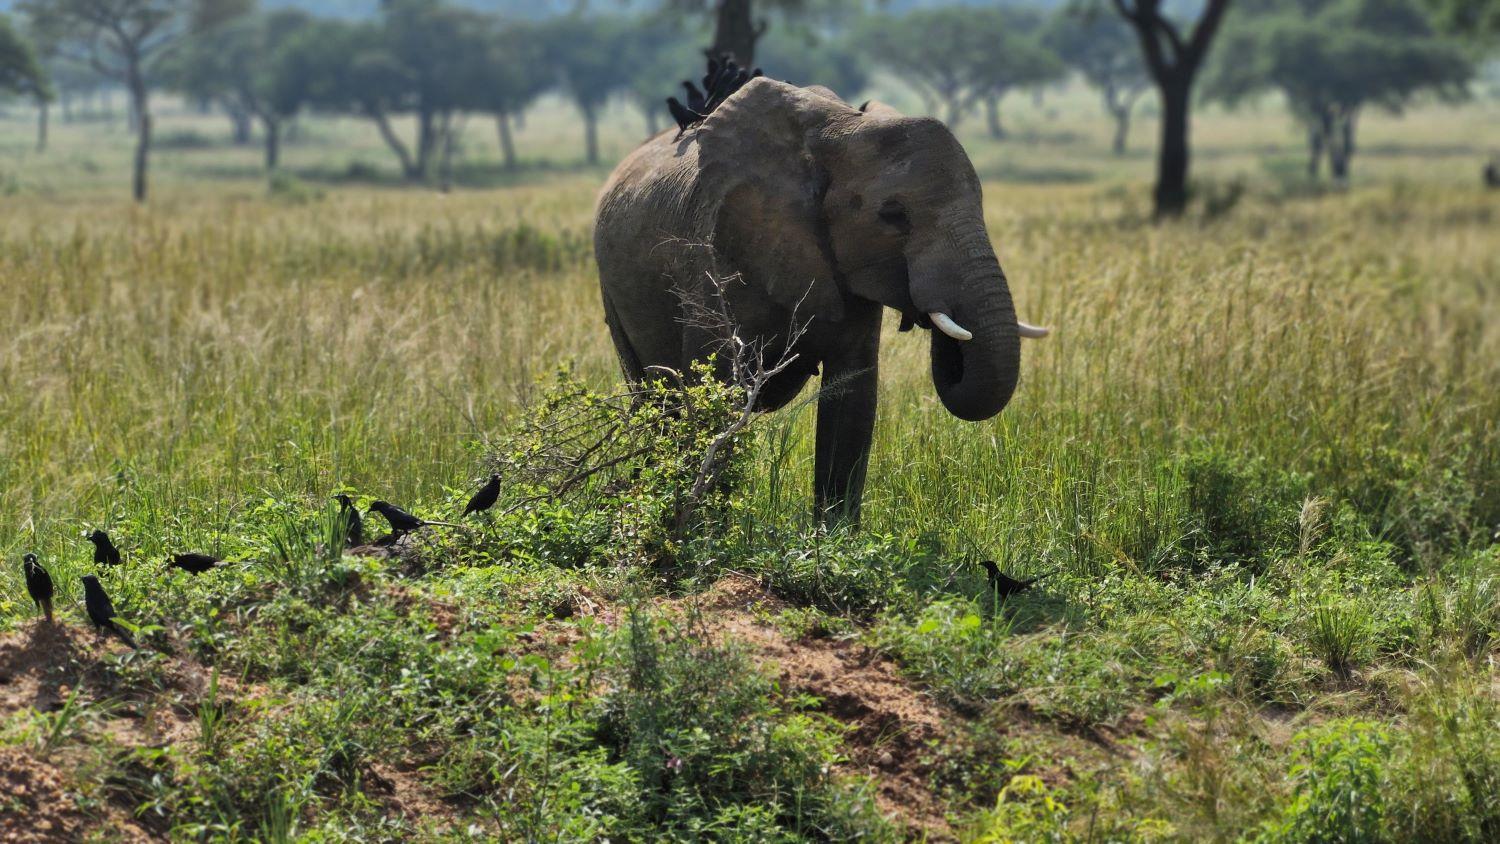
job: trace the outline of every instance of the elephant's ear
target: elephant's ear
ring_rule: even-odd
[[[761,287],[778,305],[796,310],[799,320],[815,316],[830,322],[843,319],[843,296],[825,229],[822,205],[827,180],[809,145],[842,111],[858,117],[850,108],[785,83],[757,77],[710,114],[699,131],[699,194],[712,221],[712,244],[722,261],[721,270],[740,273],[747,283]]]

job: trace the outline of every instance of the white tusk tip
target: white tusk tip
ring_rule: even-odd
[[[935,327],[948,337],[958,341],[967,341],[972,339],[972,333],[961,327],[947,314],[940,312],[932,312],[927,314]]]
[[[1037,339],[1047,337],[1050,333],[1050,329],[1045,327],[1035,326],[1022,322],[1018,321],[1017,325],[1019,336],[1024,338]]]

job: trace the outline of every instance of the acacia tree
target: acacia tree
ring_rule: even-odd
[[[938,8],[914,11],[898,17],[886,15],[873,16],[859,26],[855,36],[872,60],[895,72],[905,81],[917,87],[929,104],[941,106],[948,127],[956,130],[963,117],[970,72],[969,55],[987,46],[970,37],[973,31],[968,23],[972,10],[956,8]]]
[[[740,66],[749,67],[756,63],[757,50],[760,40],[770,28],[768,14],[756,15],[757,9],[763,13],[778,13],[792,15],[807,11],[815,4],[809,0],[747,0],[664,0],[663,5],[667,11],[711,15],[714,26],[713,42],[705,52],[714,56],[729,54]],[[817,5],[828,7],[839,5],[831,0],[818,0]],[[851,0],[846,5],[864,5]]]
[[[1006,135],[1000,116],[1000,104],[1006,94],[1016,89],[1059,80],[1065,75],[1065,67],[1060,59],[1039,37],[1040,22],[1018,11],[1001,8],[976,9],[969,15],[969,34],[966,41],[970,48],[963,57],[970,92],[969,101],[983,103],[987,130],[992,138],[1003,139]]]
[[[1004,137],[999,115],[1000,100],[1011,90],[1061,77],[1062,63],[1036,38],[1034,21],[1011,10],[964,7],[943,7],[914,11],[898,17],[876,15],[858,29],[855,36],[875,62],[882,64],[922,91],[925,99],[942,106],[945,122],[955,130],[970,107],[983,102],[991,136]]]
[[[1161,111],[1161,132],[1154,199],[1155,215],[1159,218],[1180,216],[1187,207],[1190,158],[1189,130],[1191,98],[1194,82],[1227,11],[1230,0],[1205,0],[1186,37],[1163,8],[1163,0],[1113,0],[1116,10],[1134,28],[1149,72],[1159,92]]]
[[[490,19],[476,12],[431,0],[387,0],[379,22],[317,21],[290,37],[281,54],[283,86],[306,86],[297,93],[316,107],[357,115],[371,120],[400,163],[403,176],[412,182],[426,179],[435,155],[451,148],[457,113],[477,108],[475,67],[486,53]],[[397,131],[392,118],[401,113],[413,115],[417,127],[415,140],[409,144]]]
[[[1232,105],[1272,88],[1283,93],[1294,115],[1306,128],[1309,147],[1308,175],[1315,178],[1326,156],[1331,176],[1340,183],[1348,179],[1359,114],[1369,105],[1398,113],[1419,91],[1432,90],[1448,96],[1460,96],[1474,69],[1463,48],[1436,35],[1423,9],[1412,0],[1278,0],[1270,12],[1236,21],[1225,30],[1224,45],[1206,84],[1209,94]]]
[[[494,115],[504,166],[508,170],[514,170],[519,166],[514,139],[514,123],[544,93],[556,82],[556,75],[546,67],[544,47],[536,27],[526,24],[510,23],[495,28],[489,33],[482,58],[475,68],[479,76],[465,86],[476,93],[476,110]]]
[[[83,56],[99,74],[123,85],[128,92],[137,139],[133,168],[132,192],[136,202],[143,202],[147,195],[147,174],[152,133],[152,119],[149,107],[149,64],[183,35],[192,7],[192,0],[28,0],[22,6],[36,31],[49,33],[74,54]]]
[[[597,127],[600,114],[610,98],[629,87],[631,77],[620,68],[618,57],[625,54],[629,44],[628,25],[615,19],[570,16],[553,21],[546,27],[544,40],[547,62],[558,69],[562,88],[578,109],[584,124],[586,159],[589,164],[599,163]]]
[[[46,70],[40,61],[32,44],[13,27],[8,16],[0,14],[0,90],[32,99],[38,108],[38,120],[36,148],[39,153],[45,151],[47,140],[47,123],[48,107],[53,95]]]
[[[1115,155],[1123,155],[1126,150],[1128,135],[1133,109],[1139,97],[1150,86],[1150,79],[1142,62],[1138,45],[1130,28],[1116,16],[1100,14],[1094,11],[1065,9],[1056,14],[1049,23],[1044,39],[1066,64],[1077,70],[1090,85],[1099,90],[1105,111],[1115,122],[1112,149]]]
[[[194,34],[164,64],[165,76],[176,87],[194,98],[217,101],[232,115],[243,115],[246,121],[258,121],[263,129],[266,168],[273,171],[279,164],[281,140],[285,125],[294,118],[307,98],[307,80],[301,77],[302,68],[290,66],[285,52],[292,39],[313,21],[310,15],[295,9],[281,9],[272,12],[249,14],[224,20]],[[236,136],[248,135],[250,130],[236,119]]]

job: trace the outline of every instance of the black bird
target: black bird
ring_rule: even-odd
[[[459,527],[459,525],[447,522],[423,520],[395,506],[384,501],[374,501],[369,507],[370,511],[381,514],[391,524],[393,536],[400,536],[427,526],[438,526]]]
[[[487,481],[471,498],[467,504],[463,513],[464,518],[473,513],[486,511],[494,506],[498,499],[501,483],[500,475],[494,472]]]
[[[113,633],[129,646],[135,649],[136,645],[130,634],[114,620],[117,615],[113,605],[95,575],[84,575],[82,579],[85,591],[85,603],[87,614],[97,633],[106,630]]]
[[[340,494],[334,498],[340,505],[339,522],[344,528],[346,547],[357,547],[364,544],[363,521],[358,510],[348,495]]]
[[[174,555],[168,566],[178,568],[195,575],[208,571],[223,564],[221,559],[211,555],[199,553],[181,553]]]
[[[710,56],[707,61],[707,72],[702,79],[703,90],[711,92],[717,79],[721,65],[715,58]]]
[[[686,93],[686,105],[689,110],[702,113],[706,99],[705,94],[701,91],[691,81],[685,80],[681,83]]]
[[[679,127],[679,135],[692,125],[704,119],[704,115],[686,107],[674,97],[669,97],[666,101],[670,114]]]
[[[1024,580],[1018,580],[1003,573],[993,561],[985,560],[980,563],[987,572],[991,590],[1002,600],[1026,590],[1045,577],[1050,576],[1050,572],[1046,574]]]
[[[28,553],[23,556],[24,577],[28,593],[39,609],[43,612],[48,623],[53,623],[53,610],[52,601],[54,593],[54,584],[49,574],[38,562],[35,554]]]
[[[86,536],[95,546],[93,561],[97,564],[104,565],[117,566],[121,564],[121,554],[119,550],[113,543],[109,535],[102,530],[94,530]]]

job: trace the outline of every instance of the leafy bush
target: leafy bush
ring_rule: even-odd
[[[1387,772],[1392,740],[1384,727],[1363,720],[1340,720],[1297,734],[1297,761],[1287,774],[1294,783],[1294,799],[1283,808],[1280,819],[1267,825],[1258,839],[1263,842],[1374,842],[1391,840],[1387,820],[1391,786]]]
[[[1217,559],[1257,562],[1297,547],[1299,536],[1299,515],[1309,491],[1309,478],[1272,467],[1264,458],[1233,454],[1221,448],[1207,447],[1193,451],[1181,460],[1181,471],[1186,485],[1187,503],[1193,519],[1194,537],[1199,551]]]
[[[658,840],[721,837],[733,840],[814,836],[833,841],[891,837],[868,795],[839,783],[829,772],[838,761],[839,734],[831,720],[804,713],[783,711],[773,700],[774,683],[754,669],[742,653],[712,643],[713,635],[691,621],[681,626],[634,611],[616,642],[616,657],[607,673],[599,738],[639,777],[639,812]]]

